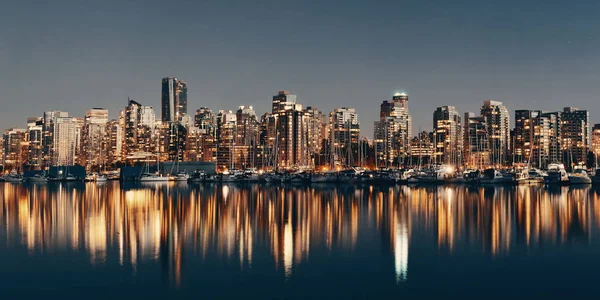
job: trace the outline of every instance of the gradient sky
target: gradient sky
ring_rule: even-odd
[[[559,110],[566,105],[589,109],[592,122],[600,122],[600,1],[460,1],[369,1],[343,0],[267,1],[232,0],[210,1],[54,1],[2,0],[0,13],[0,128],[24,127],[27,116],[40,116],[44,110],[60,109],[81,117],[89,107],[108,107],[112,119],[126,104],[127,97],[154,107],[158,117],[161,77],[175,76],[188,82],[189,113],[202,106],[218,109],[235,109],[240,105],[253,105],[259,115],[270,109],[271,96],[283,88],[297,95],[299,103],[315,106],[326,112],[342,105],[358,109],[363,134],[372,138],[373,122],[378,119],[379,104],[400,90],[409,94],[409,107],[414,120],[414,129],[432,129],[432,113],[437,106],[454,105],[461,111],[479,111],[482,101],[489,99],[502,101],[511,109],[532,109]]]

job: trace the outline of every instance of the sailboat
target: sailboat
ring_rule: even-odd
[[[24,180],[24,178],[22,174],[14,170],[4,178],[6,182],[17,183],[23,182]]]
[[[139,181],[142,182],[165,182],[169,181],[169,177],[162,176],[162,174],[160,174],[160,165],[159,158],[158,154],[156,155],[157,159],[157,170],[155,173],[151,173],[149,169],[149,164],[150,163],[146,162],[146,172],[142,173],[140,176]]]
[[[45,172],[43,172],[41,173],[35,174],[34,176],[27,178],[28,183],[29,182],[36,183],[43,183],[48,182],[48,178]]]
[[[580,165],[581,166],[575,166],[575,167],[572,173],[568,176],[570,184],[591,184],[593,180],[589,177],[585,167]]]

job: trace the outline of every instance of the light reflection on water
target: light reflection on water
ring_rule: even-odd
[[[98,268],[116,263],[122,267],[119,272],[130,270],[131,276],[140,276],[138,269],[139,264],[157,264],[168,288],[189,287],[199,269],[216,261],[235,266],[238,274],[257,269],[284,276],[271,282],[275,284],[295,279],[296,272],[304,266],[330,268],[339,263],[332,260],[343,256],[350,261],[368,258],[375,262],[382,262],[379,275],[367,274],[402,285],[413,281],[408,271],[419,268],[420,260],[413,266],[413,255],[436,257],[475,255],[486,257],[508,257],[513,251],[535,253],[575,243],[585,245],[593,242],[600,227],[600,197],[598,191],[589,188],[499,187],[494,188],[438,187],[375,187],[335,186],[309,187],[161,184],[126,185],[111,182],[101,185],[83,184],[16,185],[4,183],[0,188],[0,249],[26,250],[29,257],[51,257],[58,254],[85,253],[89,265]],[[323,265],[323,258],[332,258],[330,265]],[[313,260],[321,262],[321,266],[314,266]]]

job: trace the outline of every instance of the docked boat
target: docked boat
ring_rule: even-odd
[[[279,174],[273,173],[268,173],[263,176],[263,180],[267,183],[275,184],[276,183],[280,183],[281,181],[281,176],[280,178]]]
[[[335,171],[328,171],[330,172],[320,173],[315,173],[311,175],[310,182],[313,183],[337,183],[338,177],[338,173]]]
[[[174,175],[169,178],[172,181],[183,182],[183,181],[187,182],[190,177],[188,173],[185,171],[179,171]]]
[[[38,173],[31,177],[27,178],[27,181],[33,183],[44,183],[48,182],[48,178],[45,173]]]
[[[98,174],[95,179],[95,182],[99,183],[103,183],[108,181],[108,176],[104,174]]]
[[[239,170],[234,170],[230,171],[224,171],[221,175],[221,182],[226,183],[240,182],[243,181],[244,177],[244,172]]]
[[[569,183],[569,177],[565,169],[564,164],[550,164],[548,167],[548,171],[546,177],[545,175],[544,180],[545,184],[552,185],[565,185]]]
[[[573,173],[569,174],[568,178],[571,185],[580,184],[591,184],[592,180],[585,169],[585,167],[576,167],[573,171]]]
[[[193,182],[197,183],[200,182],[204,182],[206,178],[206,173],[202,170],[196,170],[189,176],[188,181],[189,182]]]
[[[140,182],[165,182],[169,181],[169,177],[163,176],[159,173],[158,172],[154,173],[150,173],[146,172],[147,173],[142,173],[139,179]]]
[[[533,169],[525,168],[515,173],[515,183],[518,185],[542,184],[544,183],[544,177],[548,175],[546,174],[540,170],[536,169]]]
[[[600,168],[598,169],[596,169],[595,174],[591,177],[592,181],[592,184],[595,185],[600,186]]]
[[[23,182],[24,180],[23,174],[15,172],[11,172],[11,173],[5,176],[4,179],[6,182],[17,183]]]
[[[243,173],[243,181],[248,182],[259,182],[261,179],[260,173],[255,170],[257,169],[245,169]]]
[[[481,184],[509,184],[513,183],[513,175],[508,172],[503,170],[499,170],[492,168],[493,169],[488,169],[484,171],[483,176],[480,181]]]
[[[467,170],[463,172],[463,177],[465,181],[465,183],[470,184],[479,184],[482,178],[482,175],[480,171],[478,170]]]

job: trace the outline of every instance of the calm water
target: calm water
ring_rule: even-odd
[[[167,184],[126,185],[110,182],[104,185],[84,184],[0,185],[0,295],[16,297],[50,295],[118,298],[180,296],[199,298],[233,297],[264,298],[333,298],[455,296],[469,297],[488,296],[596,296],[597,272],[600,268],[600,191],[590,188],[498,187],[492,188],[440,187],[405,187],[333,186],[305,187]]]

